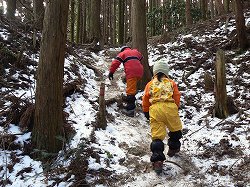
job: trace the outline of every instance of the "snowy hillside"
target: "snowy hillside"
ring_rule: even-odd
[[[35,78],[39,53],[29,50],[25,51],[23,65],[11,64],[11,53],[18,53],[19,42],[12,43],[12,38],[7,26],[0,27],[1,55],[5,54],[2,49],[7,48],[9,56],[2,56],[0,88],[0,134],[1,138],[0,155],[0,184],[4,186],[61,186],[94,186],[98,187],[107,186],[135,186],[139,187],[164,186],[176,186],[180,187],[195,186],[225,186],[230,187],[239,186],[250,187],[250,98],[250,51],[239,52],[231,41],[235,34],[235,20],[231,19],[226,27],[225,18],[205,23],[201,23],[189,30],[180,32],[171,42],[164,44],[148,45],[149,61],[151,67],[156,60],[164,58],[168,60],[170,68],[170,76],[177,82],[181,95],[181,105],[179,112],[184,126],[181,150],[179,154],[165,161],[164,175],[155,175],[149,160],[151,155],[149,147],[151,141],[149,123],[144,116],[141,109],[141,98],[143,90],[136,95],[137,101],[136,117],[132,118],[125,116],[121,113],[119,99],[125,92],[125,86],[122,80],[123,75],[123,66],[115,73],[113,82],[107,79],[108,69],[113,57],[119,49],[110,48],[96,53],[80,48],[74,49],[74,53],[68,54],[65,60],[64,86],[73,82],[77,83],[76,89],[65,98],[64,110],[67,115],[67,123],[75,132],[69,142],[55,160],[42,166],[41,162],[32,159],[32,152],[29,148],[31,132],[21,130],[20,118],[26,109],[34,104]],[[205,73],[215,78],[215,54],[218,49],[225,50],[227,61],[226,66],[227,92],[232,98],[238,108],[239,112],[224,119],[213,118],[212,112],[215,101],[213,90],[205,85]],[[95,128],[98,109],[99,86],[101,82],[106,82],[105,97],[107,101],[107,126],[105,130]],[[250,21],[250,12],[246,12],[247,19],[246,24]],[[90,64],[99,71],[99,76],[94,70],[90,68]],[[27,41],[31,40],[30,36],[25,34]],[[166,144],[165,153],[169,149]]]

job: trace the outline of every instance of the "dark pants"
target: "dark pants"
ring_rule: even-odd
[[[161,139],[156,139],[151,142],[150,148],[153,154],[152,155],[150,159],[151,162],[162,161],[166,160],[166,158],[163,152],[164,152],[164,144]],[[182,131],[178,131],[174,132],[169,132],[169,136],[168,143],[169,149],[175,150],[180,149],[181,143],[180,144],[180,140],[182,137]]]
[[[168,136],[169,135],[168,143],[169,149],[174,149],[172,150],[180,149],[181,143],[180,144],[180,140],[182,137],[182,131],[178,131],[174,132],[169,132]]]
[[[164,161],[166,158],[163,152],[164,150],[164,143],[159,139],[155,139],[157,140],[153,140],[151,143],[150,148],[153,154],[152,155],[150,159],[151,162],[162,161]]]
[[[126,110],[134,110],[136,106],[135,105],[135,99],[136,101],[135,95],[127,95],[126,100],[127,105],[126,106]]]

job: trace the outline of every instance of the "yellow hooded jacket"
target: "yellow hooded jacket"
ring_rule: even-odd
[[[159,82],[156,76],[145,86],[144,95],[142,99],[142,104],[143,112],[149,112],[150,118],[151,135],[153,140],[155,139],[159,139],[163,140],[166,136],[167,132],[166,131],[166,126],[169,131],[173,132],[177,131],[182,130],[182,124],[178,112],[178,108],[180,104],[180,93],[178,89],[177,84],[172,80],[168,78],[163,78]]]
[[[159,82],[156,76],[146,85],[144,92],[144,95],[142,100],[142,104],[143,112],[149,112],[149,107],[153,104],[157,102],[174,102],[179,108],[180,104],[180,93],[178,89],[177,84],[172,80],[168,78],[163,78],[161,82]]]

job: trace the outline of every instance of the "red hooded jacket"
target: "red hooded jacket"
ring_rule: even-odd
[[[143,57],[141,53],[136,49],[134,49],[126,48],[124,51],[120,52],[117,56],[112,62],[110,69],[110,73],[114,73],[120,65],[122,62],[124,66],[124,70],[126,75],[126,79],[128,79],[136,77],[141,78],[143,75],[143,66],[140,61],[141,61]]]

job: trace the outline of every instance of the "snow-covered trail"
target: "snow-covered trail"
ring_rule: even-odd
[[[113,116],[114,120],[108,123],[108,126],[106,130],[100,130],[103,132],[96,132],[100,136],[104,136],[108,131],[112,131],[112,138],[119,142],[117,146],[127,155],[123,164],[127,167],[126,172],[122,172],[119,177],[120,179],[117,183],[117,185],[126,187],[131,186],[145,187],[158,186],[176,186],[177,183],[180,186],[192,186],[189,180],[184,177],[189,172],[193,172],[195,167],[188,156],[184,153],[180,153],[181,156],[177,158],[167,158],[166,164],[166,170],[165,174],[158,176],[152,169],[150,158],[151,155],[150,148],[151,139],[149,123],[146,119],[141,111],[140,106],[141,102],[139,98],[143,93],[139,93],[136,95],[137,99],[137,103],[136,116],[132,118],[124,115],[119,111],[116,103],[107,108],[108,114]],[[104,53],[94,57],[97,63],[94,66],[103,73],[103,77],[96,83],[100,87],[101,82],[105,82],[105,99],[108,100],[125,94],[125,85],[122,81],[123,76],[124,78],[123,66],[121,65],[114,75],[114,80],[111,81],[107,78],[109,67],[112,61],[110,56],[102,55],[108,53]],[[117,136],[114,135],[113,131],[118,131]],[[165,155],[167,151],[167,145],[165,148]],[[120,172],[118,169],[116,173]]]

